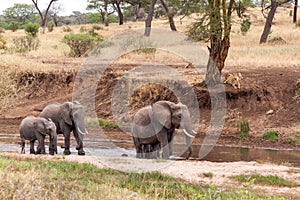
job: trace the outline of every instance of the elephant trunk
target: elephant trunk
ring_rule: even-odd
[[[192,141],[194,137],[195,139],[196,133],[192,128],[192,125],[190,115],[188,111],[184,109],[182,121],[181,122],[180,127],[183,128],[184,133],[186,136],[186,144],[188,148],[188,154],[186,158],[187,160],[192,154]]]

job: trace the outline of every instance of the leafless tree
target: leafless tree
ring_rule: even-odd
[[[53,3],[59,0],[50,0],[48,5],[45,11],[46,12],[41,12],[43,11],[39,8],[38,4],[38,0],[32,0],[33,3],[38,12],[41,19],[41,23],[42,29],[43,27],[42,33],[45,33],[45,31],[47,20],[48,13],[50,8],[52,4]]]

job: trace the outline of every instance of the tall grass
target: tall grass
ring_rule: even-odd
[[[195,184],[191,184],[179,179],[163,175],[159,173],[127,173],[110,169],[100,169],[90,164],[81,164],[73,162],[36,160],[17,158],[18,159],[0,157],[0,198],[3,199],[60,199],[250,199],[257,199],[259,196],[249,191],[237,189],[233,190],[220,189],[214,186],[204,186]],[[262,197],[262,199],[274,199],[274,197]]]

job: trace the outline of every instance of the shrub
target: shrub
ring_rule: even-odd
[[[31,22],[25,25],[25,32],[29,35],[33,37],[36,37],[39,30],[39,25],[36,23],[31,23]]]
[[[239,122],[238,122],[237,126],[238,130],[236,134],[237,134],[237,136],[241,138],[245,138],[249,137],[250,133],[250,129],[248,120],[243,120]]]
[[[75,34],[72,33],[65,35],[63,41],[65,43],[70,47],[70,51],[69,55],[72,57],[79,57],[87,55],[88,52],[99,42],[99,38],[97,36],[96,38],[86,33],[82,34]]]
[[[0,35],[0,49],[6,49],[6,41],[4,40],[2,35]]]
[[[47,28],[49,32],[51,32],[55,29],[54,28],[55,25],[53,21],[49,21],[47,24]]]
[[[68,26],[64,27],[63,28],[63,32],[71,32],[73,30]]]
[[[279,141],[279,137],[277,132],[273,130],[269,130],[267,131],[263,134],[263,138],[264,140],[268,140],[274,142]]]
[[[99,25],[93,25],[92,29],[97,30],[103,30],[103,27]]]
[[[251,26],[251,22],[249,17],[245,17],[247,18],[244,18],[241,24],[241,25],[240,29],[243,35],[247,35],[246,34],[249,30]]]
[[[80,32],[83,33],[83,32],[87,32],[88,30],[85,26],[81,26],[80,28]]]
[[[19,25],[18,22],[14,21],[13,21],[9,24],[8,29],[9,29],[13,31],[14,32],[19,29]]]
[[[17,52],[22,52],[20,53],[28,52],[34,50],[36,50],[38,47],[40,42],[38,38],[36,37],[30,36],[32,35],[26,35],[28,36],[24,36],[12,39],[15,46]]]

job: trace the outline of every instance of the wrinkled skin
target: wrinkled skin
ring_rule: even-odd
[[[25,140],[29,140],[30,142],[30,154],[45,154],[45,145],[44,141],[46,135],[49,135],[50,140],[49,149],[49,154],[54,155],[54,153],[57,153],[57,138],[56,127],[54,123],[49,119],[47,119],[40,117],[28,116],[22,120],[19,130],[20,130],[21,144],[22,150],[21,148],[21,153],[25,153]],[[39,143],[38,146],[37,151],[34,150],[34,143],[37,139]]]
[[[169,101],[159,101],[149,106],[147,106],[141,109],[135,114],[132,127],[132,131],[134,143],[136,148],[137,158],[148,158],[154,155],[147,155],[147,153],[152,152],[159,152],[160,147],[162,150],[162,159],[169,159],[169,156],[172,155],[173,149],[173,138],[175,129],[183,128],[186,135],[186,142],[188,147],[189,153],[187,159],[191,156],[192,152],[191,145],[191,138],[195,137],[195,133],[192,129],[190,114],[186,106],[180,103],[176,104]]]
[[[83,148],[83,135],[87,133],[85,126],[85,114],[83,106],[78,102],[65,102],[64,104],[54,103],[50,104],[45,107],[40,115],[41,117],[50,118],[55,124],[57,128],[57,134],[64,134],[64,154],[67,155],[71,154],[70,149],[70,135],[72,131],[77,142],[76,148],[78,151],[78,155],[85,155]]]

